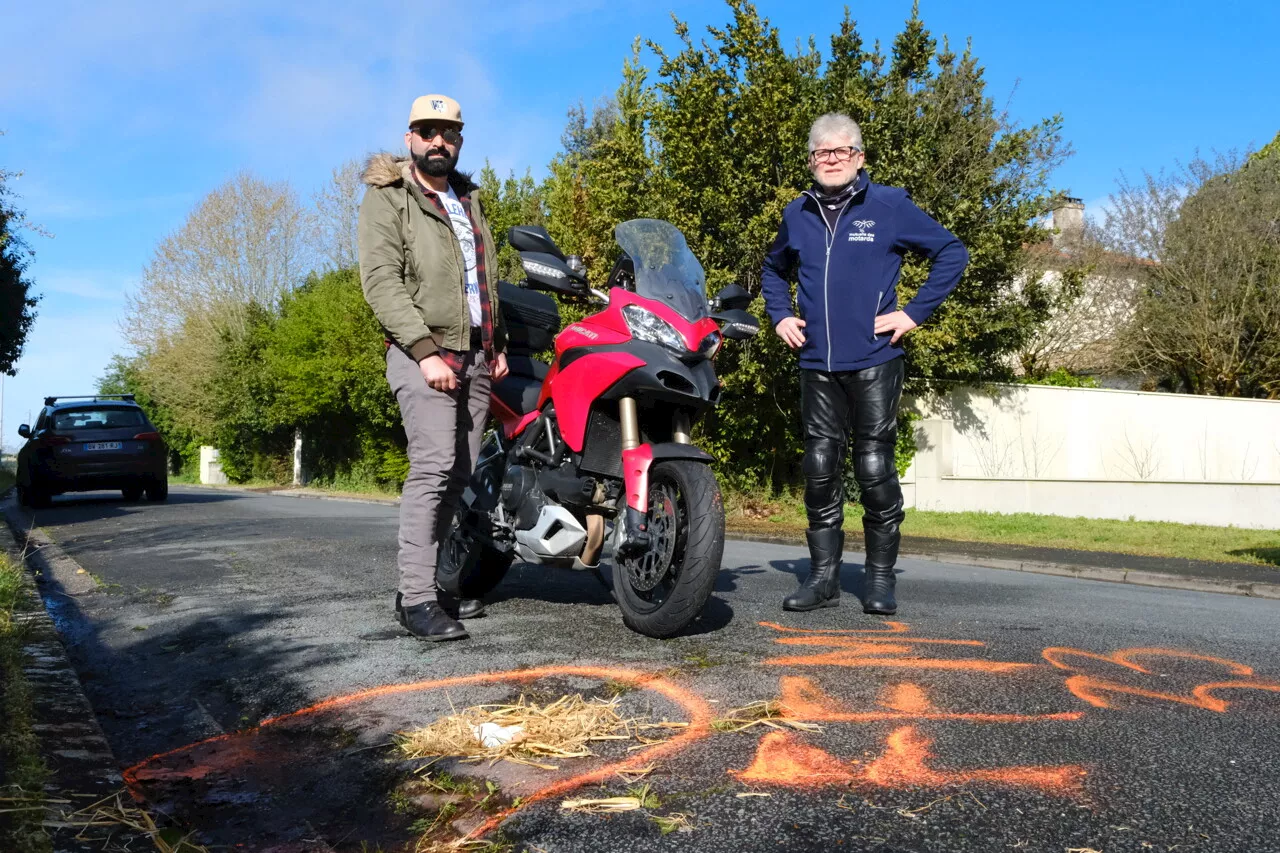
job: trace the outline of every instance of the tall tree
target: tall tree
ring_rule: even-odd
[[[33,284],[26,274],[31,255],[30,249],[21,234],[25,222],[23,214],[13,206],[13,191],[10,184],[22,174],[0,169],[0,372],[14,376],[14,366],[20,357],[36,315],[35,310],[38,299],[32,294]]]
[[[1130,270],[1141,285],[1132,318],[1120,331],[1129,365],[1147,375],[1159,387],[1192,393],[1280,399],[1280,151],[1261,152],[1245,161],[1233,156],[1221,156],[1211,162],[1199,157],[1173,174],[1147,175],[1141,184],[1122,183],[1108,215],[1106,234],[1112,245],[1131,250]]]
[[[618,221],[641,215],[668,219],[682,230],[705,267],[710,290],[735,281],[758,294],[762,261],[786,204],[812,181],[805,165],[808,126],[822,112],[845,111],[862,125],[872,180],[907,187],[918,204],[958,235],[971,250],[971,265],[957,290],[930,322],[907,338],[908,374],[915,389],[926,379],[1000,378],[1012,374],[1016,353],[1054,307],[1023,248],[1041,239],[1032,222],[1052,206],[1051,173],[1067,153],[1058,116],[1020,128],[988,98],[982,67],[967,45],[962,53],[936,42],[915,9],[886,56],[878,44],[868,48],[846,13],[824,59],[813,40],[791,53],[782,46],[777,30],[746,0],[729,0],[730,22],[697,42],[677,20],[678,52],[648,44],[659,63],[651,82],[637,48],[625,64],[616,100],[587,123],[580,113],[571,116],[567,149],[552,165],[547,191],[550,231],[566,250],[584,255],[593,281],[600,281],[617,253],[610,233]],[[770,332],[743,346],[725,348],[719,364],[726,382],[724,401],[707,423],[702,440],[723,460],[733,460],[744,481],[778,485],[794,480],[800,447],[795,359]],[[904,266],[901,297],[905,303],[924,280],[927,265],[913,260]],[[765,318],[759,299],[753,310]]]
[[[142,358],[139,374],[155,399],[173,411],[180,425],[200,436],[211,437],[216,425],[216,391],[219,355],[230,342],[244,339],[254,327],[256,306],[274,312],[282,296],[303,281],[315,263],[308,212],[300,205],[292,187],[285,182],[269,183],[243,172],[209,194],[191,213],[182,228],[162,240],[144,271],[139,289],[129,296],[123,327],[126,340]]]
[[[358,266],[358,218],[360,204],[363,196],[362,165],[358,160],[350,160],[333,169],[330,181],[313,196],[315,211],[315,245],[325,266],[332,270],[350,269]]]

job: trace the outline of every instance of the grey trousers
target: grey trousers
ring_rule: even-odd
[[[392,346],[387,351],[386,377],[398,401],[408,442],[409,471],[403,487],[399,521],[398,552],[399,588],[406,608],[437,599],[436,571],[440,544],[447,536],[459,498],[472,471],[481,444],[490,401],[490,373],[483,351],[468,354],[458,390],[443,393],[428,386],[417,363],[402,349]]]

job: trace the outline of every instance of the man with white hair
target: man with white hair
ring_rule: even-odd
[[[804,440],[805,505],[809,523],[810,573],[797,590],[783,601],[783,609],[801,611],[838,606],[843,545],[843,473],[845,448],[852,432],[854,472],[861,494],[866,553],[863,612],[890,615],[896,612],[894,567],[900,541],[903,501],[895,465],[896,423],[904,376],[902,337],[927,319],[957,284],[969,258],[961,241],[916,206],[905,190],[872,183],[863,167],[866,161],[860,128],[849,116],[832,112],[817,119],[810,130],[808,164],[816,184],[785,208],[778,235],[766,257],[761,280],[765,301],[777,334],[800,356]],[[898,310],[896,291],[903,255],[912,250],[933,261],[929,276],[910,303]],[[798,280],[796,317],[789,281],[793,273]]]

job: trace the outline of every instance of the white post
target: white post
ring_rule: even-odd
[[[304,485],[302,462],[302,450],[303,444],[301,431],[296,429],[294,438],[293,461],[293,486],[300,486]]]

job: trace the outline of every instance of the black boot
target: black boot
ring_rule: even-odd
[[[463,620],[482,617],[486,615],[485,605],[481,599],[457,599],[443,592],[439,599],[446,612],[456,619]],[[402,613],[402,593],[397,592],[395,606],[398,621],[403,622]]]
[[[798,589],[784,600],[783,609],[791,611],[807,611],[820,608],[835,607],[839,605],[840,585],[839,575],[843,545],[843,532],[838,529],[821,529],[806,532],[811,556],[810,572]]]
[[[486,615],[484,602],[478,599],[471,599],[465,598],[459,600],[457,608],[458,614],[458,619],[462,619],[479,618]]]
[[[465,639],[469,636],[464,626],[448,614],[438,602],[432,601],[408,607],[402,607],[399,592],[396,601],[398,621],[414,636],[431,642]]]
[[[863,589],[863,611],[868,614],[891,615],[896,614],[897,606],[894,593],[896,582],[894,568],[875,567],[867,565],[865,569]]]

